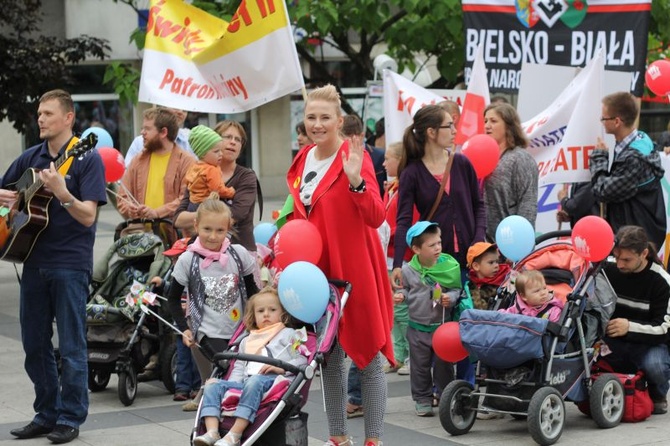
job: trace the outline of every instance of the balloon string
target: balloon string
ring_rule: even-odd
[[[138,206],[142,206],[141,205],[138,200],[134,197],[130,191],[125,185],[123,182],[119,181],[116,183],[125,191],[128,196],[132,201],[131,203],[133,203]],[[126,197],[121,197],[124,198]]]
[[[132,196],[128,197],[119,195],[117,192],[110,188],[106,188],[106,191],[112,194],[118,198],[119,199],[123,200],[132,205],[139,205],[137,202]],[[133,198],[132,200],[130,199]]]

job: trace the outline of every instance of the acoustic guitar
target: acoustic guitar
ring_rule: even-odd
[[[8,213],[0,217],[0,260],[21,263],[25,261],[30,254],[37,239],[49,222],[48,206],[53,197],[52,193],[44,187],[44,183],[39,178],[38,169],[28,168],[16,183],[17,196]],[[82,156],[94,148],[97,142],[97,135],[90,133],[62,154],[54,163],[56,169],[60,168],[69,158]]]

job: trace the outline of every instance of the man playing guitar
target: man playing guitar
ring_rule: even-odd
[[[23,346],[26,356],[25,369],[34,385],[36,396],[34,406],[37,413],[28,425],[11,431],[13,436],[23,439],[46,435],[54,443],[67,443],[78,436],[80,425],[85,421],[88,411],[86,324],[85,308],[93,260],[93,250],[97,207],[106,203],[104,168],[99,155],[95,150],[83,157],[73,157],[61,166],[61,172],[56,170],[54,163],[73,143],[74,105],[70,94],[62,90],[51,90],[39,99],[38,122],[42,143],[26,150],[14,161],[0,181],[0,205],[10,207],[21,194],[14,190],[17,182],[29,168],[41,169],[35,178],[43,183],[46,190],[43,195],[54,195],[46,204],[43,214],[48,220],[25,261],[20,289],[20,318]],[[52,321],[56,319],[60,352],[62,359],[62,371],[59,379],[52,341]]]

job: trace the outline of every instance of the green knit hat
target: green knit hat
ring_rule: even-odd
[[[191,129],[188,140],[192,150],[197,155],[199,159],[202,159],[206,154],[214,145],[222,140],[221,136],[209,127],[202,125],[198,125]]]

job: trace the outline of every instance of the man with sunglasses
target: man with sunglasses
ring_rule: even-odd
[[[638,114],[638,106],[633,96],[626,92],[617,92],[604,97],[602,101],[602,115],[600,119],[606,133],[614,135],[616,143],[614,150],[613,162],[610,169],[608,148],[600,138],[595,149],[591,152],[590,161],[591,182],[596,200],[605,206],[605,217],[615,232],[624,225],[637,225],[642,227],[656,247],[660,247],[665,239],[666,227],[665,207],[660,180],[664,173],[658,151],[654,150],[654,144],[647,134],[636,129],[635,125]]]

